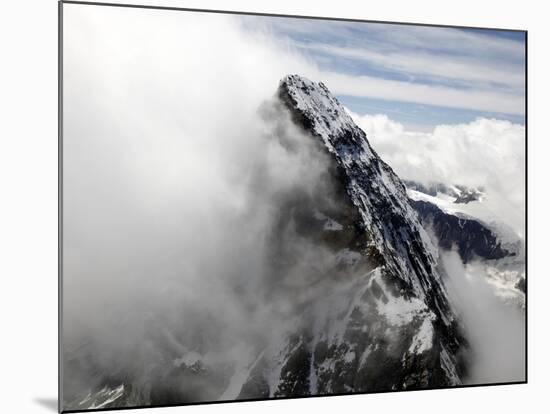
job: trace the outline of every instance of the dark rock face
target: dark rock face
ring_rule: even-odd
[[[488,228],[482,223],[475,219],[446,213],[435,205],[429,202],[421,200],[411,200],[412,205],[418,213],[425,227],[431,228],[439,242],[439,246],[443,249],[448,250],[456,248],[463,262],[466,263],[476,258],[491,260],[494,259],[499,259],[515,254],[503,248],[497,236]]]
[[[464,342],[448,300],[437,265],[437,250],[432,244],[408,198],[403,183],[388,165],[384,163],[370,146],[364,132],[355,125],[345,110],[322,83],[317,84],[293,74],[282,80],[278,92],[278,97],[296,122],[329,156],[332,186],[339,188],[337,204],[345,207],[345,212],[322,210],[323,219],[341,224],[337,231],[330,230],[331,235],[338,234],[338,242],[316,239],[336,254],[347,255],[355,259],[338,268],[338,283],[331,286],[325,297],[304,306],[302,319],[309,322],[292,330],[274,350],[266,351],[241,389],[239,398],[249,398],[412,389],[460,384],[461,368],[458,353]],[[303,203],[288,209],[284,219],[299,223],[314,215],[314,204]],[[311,221],[307,227],[310,238],[315,228]]]
[[[519,279],[516,285],[517,290],[518,289],[525,294],[526,292],[526,279],[523,277]]]

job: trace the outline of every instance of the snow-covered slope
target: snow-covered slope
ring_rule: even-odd
[[[411,180],[403,180],[405,185],[409,191],[413,191],[422,194],[428,195],[434,197],[442,197],[447,202],[451,202],[455,204],[467,204],[471,202],[481,201],[485,198],[485,194],[482,188],[470,188],[460,185],[452,185],[436,182],[428,184],[424,184]]]

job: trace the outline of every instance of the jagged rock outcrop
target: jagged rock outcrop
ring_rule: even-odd
[[[489,260],[494,260],[515,255],[515,252],[510,252],[503,247],[498,236],[489,228],[478,220],[464,215],[451,214],[447,213],[435,205],[427,201],[421,200],[411,200],[411,203],[418,213],[424,226],[432,231],[436,237],[440,248],[447,250],[456,249],[465,264],[477,258]]]

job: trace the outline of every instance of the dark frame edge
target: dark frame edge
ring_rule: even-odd
[[[248,16],[271,17],[318,20],[323,20],[347,22],[372,23],[375,24],[387,24],[407,26],[416,26],[444,28],[472,29],[485,30],[515,32],[526,32],[526,29],[511,29],[491,27],[469,26],[446,24],[417,23],[413,22],[400,22],[381,20],[357,19],[350,18],[298,15],[291,15],[278,13],[256,12],[252,12],[231,10],[211,9],[189,8],[170,6],[163,6],[143,5],[127,3],[116,3],[89,1],[65,0],[58,0],[62,3],[95,6],[103,6],[123,8],[150,9],[157,10],[178,11],[199,12],[221,14],[227,14]]]
[[[527,385],[527,380],[519,381],[480,384],[474,384],[455,386],[451,386],[424,388],[396,391],[392,390],[368,392],[360,392],[340,393],[313,395],[297,396],[266,398],[258,398],[235,400],[231,400],[209,401],[184,403],[164,404],[140,406],[131,406],[75,410],[64,410],[60,413],[78,413],[131,410],[141,409],[164,408],[209,405],[260,402],[270,402],[282,400],[290,400],[316,398],[322,398],[341,397],[359,395],[371,395],[392,393],[411,392],[436,391],[462,389],[467,389],[485,387],[493,387],[515,385]]]
[[[63,412],[63,311],[63,0],[58,1],[58,100],[58,405],[57,409],[59,413]]]
[[[529,174],[528,161],[529,153],[528,149],[529,147],[528,118],[528,98],[529,94],[528,75],[528,44],[527,37],[528,33],[526,29],[525,34],[525,383],[528,383],[529,339],[528,341],[529,333],[529,319],[528,315],[529,309],[529,289],[527,264],[529,263],[528,251],[529,251],[527,247],[529,238],[528,236],[529,230],[528,220],[529,214],[528,203],[529,185],[529,181],[527,178]]]

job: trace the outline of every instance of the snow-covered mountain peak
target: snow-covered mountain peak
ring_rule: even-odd
[[[336,99],[322,82],[316,83],[304,77],[297,75],[288,75],[280,81],[280,89],[285,90],[297,109],[308,116],[310,123],[309,128],[322,138],[330,152],[336,152],[338,145],[342,151],[344,145],[350,146],[346,149],[351,150],[355,147],[360,147],[371,155],[372,151],[366,140],[366,135],[354,122],[341,103]]]
[[[403,350],[402,361],[409,361],[395,368],[408,377],[410,363],[414,364],[428,360],[434,375],[437,371],[438,381],[448,384],[458,384],[456,355],[462,339],[456,325],[456,317],[451,309],[438,265],[438,251],[419,220],[419,216],[411,204],[404,184],[389,165],[385,163],[371,147],[364,132],[354,122],[345,109],[323,83],[316,83],[296,75],[288,75],[279,84],[278,97],[289,111],[294,122],[325,147],[336,172],[334,178],[345,191],[345,198],[350,202],[357,214],[354,225],[362,235],[362,239],[351,239],[350,247],[377,268],[377,277],[367,277],[367,285],[361,288],[362,296],[353,300],[350,311],[357,314],[356,324],[362,325],[365,332],[370,332],[367,337],[358,336],[344,345],[335,346],[335,353],[344,355],[344,348],[374,350],[388,331],[387,327],[391,326],[391,312],[395,308],[375,307],[381,317],[380,330],[372,325],[372,315],[377,314],[369,304],[369,294],[376,298],[386,287],[383,302],[388,302],[393,295],[397,311],[397,318],[408,322],[400,328],[401,335],[408,338],[393,345],[400,347],[407,345],[407,349],[425,350],[425,346],[412,346],[408,336],[421,337],[423,332],[434,332],[434,347],[410,356]],[[379,350],[381,359],[391,358],[387,350]],[[418,302],[423,304],[423,312],[412,312]],[[367,381],[355,386],[362,389],[373,386]],[[407,380],[396,387],[409,387]],[[357,329],[352,325],[345,325],[347,329]],[[425,378],[428,384],[436,378]],[[417,384],[418,377],[409,383]]]
[[[410,284],[420,298],[430,290],[434,280],[439,284],[440,278],[436,268],[437,250],[420,223],[417,214],[410,204],[404,184],[389,166],[370,147],[365,133],[354,122],[345,109],[322,83],[316,83],[297,75],[289,75],[282,79],[279,88],[279,97],[290,110],[295,121],[314,136],[321,139],[327,149],[333,156],[342,173],[348,194],[363,218],[362,224],[371,237],[371,246],[387,259],[387,265],[393,274]]]

